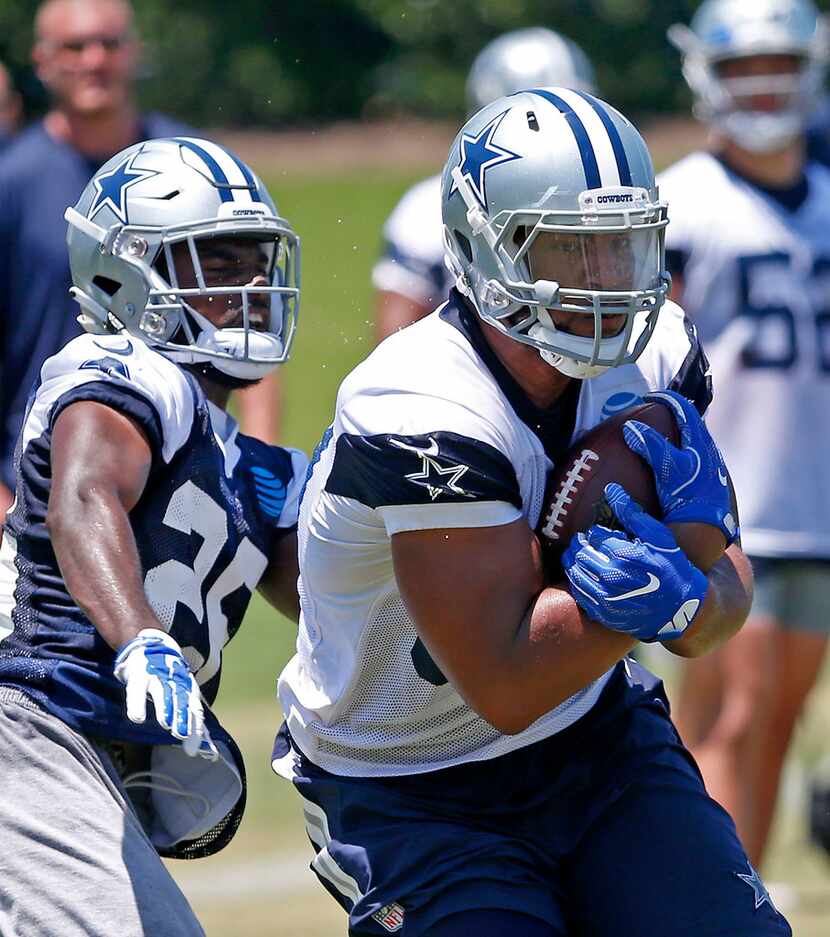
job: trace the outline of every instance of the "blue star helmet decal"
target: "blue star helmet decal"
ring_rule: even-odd
[[[509,111],[505,110],[481,129],[476,136],[463,132],[460,143],[460,157],[459,168],[468,181],[477,199],[484,210],[488,210],[486,191],[486,176],[488,171],[503,163],[522,158],[521,156],[495,143],[493,139],[501,121]],[[450,191],[450,196],[458,189],[453,181]]]
[[[126,194],[128,188],[141,180],[159,174],[155,171],[139,169],[133,166],[134,160],[140,155],[140,151],[125,159],[109,172],[100,175],[93,180],[97,194],[88,216],[91,220],[102,207],[108,206],[124,225],[128,223],[128,212]]]

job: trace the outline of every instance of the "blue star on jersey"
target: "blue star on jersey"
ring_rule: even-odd
[[[141,153],[136,153],[119,163],[112,171],[100,175],[93,180],[97,193],[95,200],[90,210],[88,218],[92,219],[101,208],[108,206],[124,225],[128,223],[128,211],[126,197],[126,191],[129,187],[146,178],[157,174],[155,170],[146,170],[137,168],[132,164]]]
[[[523,157],[493,142],[493,138],[507,110],[492,120],[474,136],[466,133],[462,134],[460,145],[460,158],[459,168],[468,181],[477,199],[486,212],[488,208],[486,192],[486,176],[488,171],[503,163]],[[454,182],[450,190],[450,196],[457,189]]]
[[[768,903],[773,910],[776,910],[768,891],[755,868],[748,861],[747,863],[749,874],[735,873],[739,879],[740,879],[753,889],[755,906],[756,910],[761,907],[764,903]]]

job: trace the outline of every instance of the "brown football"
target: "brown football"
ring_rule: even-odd
[[[602,422],[578,439],[559,464],[555,466],[548,480],[543,508],[537,530],[547,569],[555,576],[561,569],[560,556],[577,532],[586,530],[596,522],[614,528],[620,527],[604,496],[605,486],[611,482],[618,482],[642,508],[654,517],[662,518],[652,471],[646,462],[628,447],[623,436],[623,424],[630,419],[638,420],[652,427],[678,446],[680,438],[674,418],[665,403],[653,401],[631,407]],[[714,527],[703,524],[670,525],[679,544],[698,567],[707,572],[724,551],[725,537]]]

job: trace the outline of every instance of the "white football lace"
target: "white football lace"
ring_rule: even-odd
[[[559,540],[558,528],[565,526],[561,516],[566,513],[567,507],[573,500],[571,496],[584,478],[583,471],[587,474],[591,469],[591,462],[599,459],[599,454],[589,449],[584,449],[575,461],[563,480],[557,492],[549,514],[546,518],[542,531],[545,536],[552,540]]]

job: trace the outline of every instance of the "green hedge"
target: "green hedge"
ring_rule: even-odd
[[[595,64],[601,90],[624,110],[633,113],[681,110],[688,106],[687,92],[681,78],[678,58],[664,37],[670,23],[689,19],[697,4],[694,0],[377,0],[179,0],[136,0],[137,18],[148,51],[141,91],[144,104],[171,112],[198,125],[269,126],[405,112],[435,117],[458,117],[464,110],[464,78],[477,51],[490,39],[504,31],[529,25],[548,25],[579,41]],[[43,107],[43,94],[27,65],[35,0],[0,0],[0,56],[12,67],[32,111]]]

